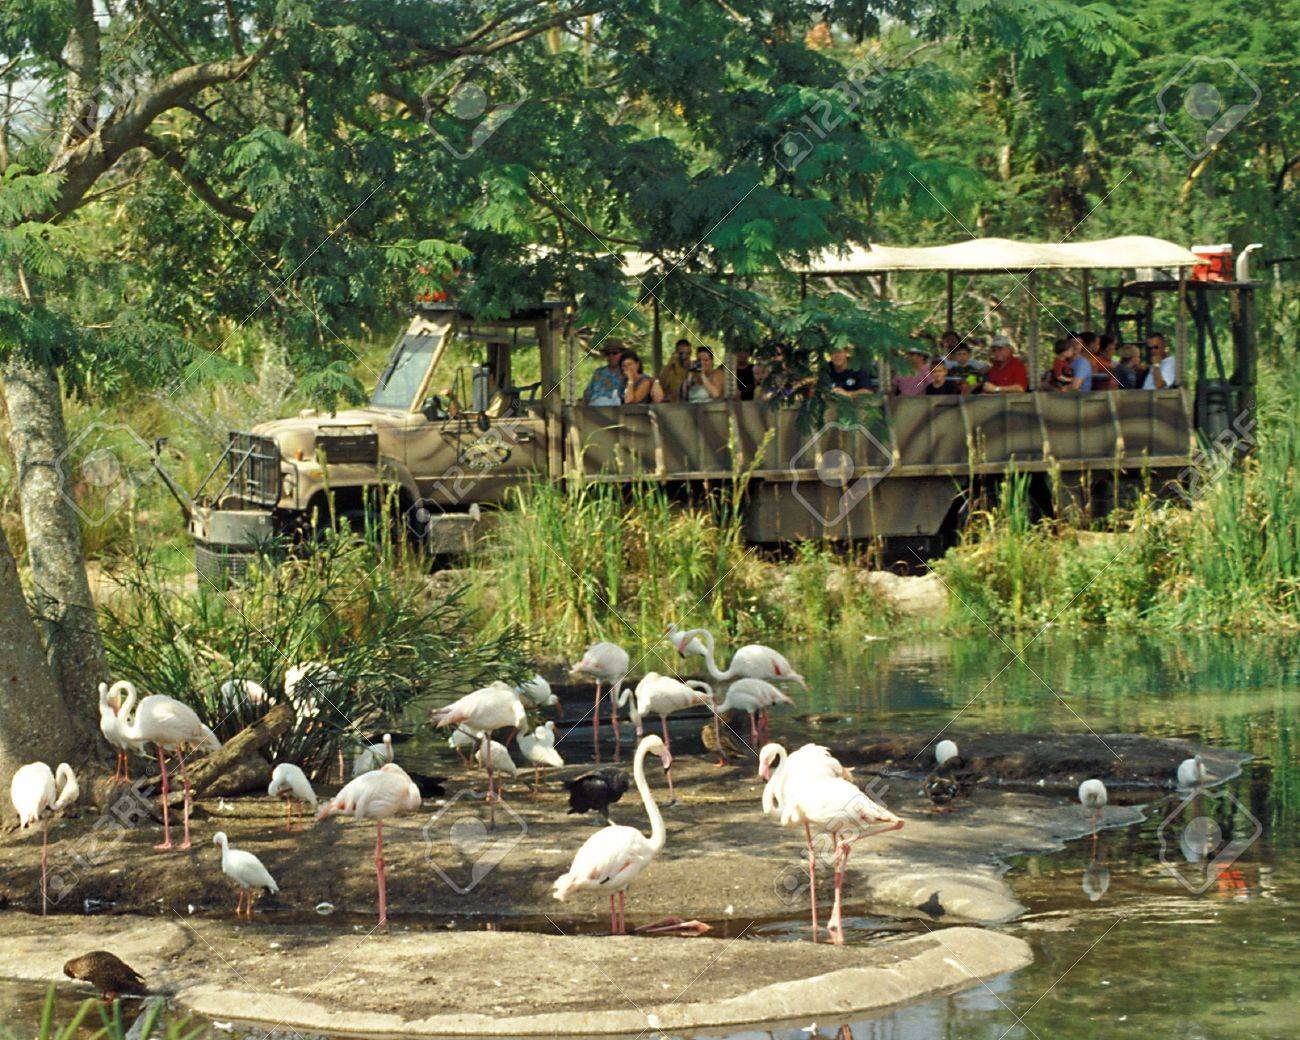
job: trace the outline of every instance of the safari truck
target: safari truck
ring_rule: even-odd
[[[813,538],[902,540],[926,547],[950,535],[974,486],[1014,471],[1046,476],[1093,502],[1114,502],[1124,485],[1184,486],[1209,442],[1232,439],[1254,423],[1253,285],[1243,268],[1201,274],[1218,261],[1157,238],[1132,237],[1062,245],[986,239],[928,248],[859,247],[817,258],[802,271],[802,279],[854,279],[888,293],[891,279],[913,272],[946,272],[951,328],[954,275],[1014,275],[1022,286],[1030,333],[1020,352],[1031,373],[1030,393],[878,398],[879,423],[829,422],[810,430],[798,407],[761,400],[595,407],[582,403],[576,369],[594,343],[583,343],[563,305],[552,303],[484,322],[446,302],[421,305],[393,347],[367,406],[331,413],[312,410],[235,433],[187,509],[198,570],[213,577],[239,572],[264,542],[305,533],[331,513],[360,518],[388,503],[433,553],[469,550],[511,487],[530,480],[664,483],[678,496],[745,477],[745,531],[755,544]],[[1083,322],[1091,323],[1090,271],[1107,269],[1129,273],[1101,290],[1103,326],[1128,341],[1145,337],[1158,304],[1176,310],[1177,385],[1161,389],[1087,393],[1040,392],[1039,279],[1050,270],[1084,271]],[[878,384],[890,387],[889,362],[882,362]]]

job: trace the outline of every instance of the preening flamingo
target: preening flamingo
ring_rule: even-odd
[[[683,656],[704,655],[706,668],[713,680],[720,682],[742,677],[763,679],[772,682],[795,682],[807,689],[805,678],[795,671],[783,654],[767,646],[755,644],[745,645],[735,651],[727,668],[721,670],[714,658],[715,645],[712,633],[702,628],[681,631],[671,625],[667,631],[667,640]]]
[[[1101,813],[1108,802],[1108,792],[1106,786],[1101,780],[1093,778],[1082,782],[1078,789],[1078,799],[1084,808],[1092,811],[1091,824],[1094,841],[1097,834],[1097,828]]]
[[[257,682],[249,679],[239,678],[233,678],[223,682],[219,688],[220,700],[227,710],[235,710],[243,700],[255,706],[261,705],[267,701],[267,694],[264,688]]]
[[[285,803],[285,819],[284,830],[292,831],[292,803],[296,801],[309,805],[313,812],[317,807],[317,797],[310,782],[302,769],[293,763],[279,763],[274,767],[267,794],[272,797],[280,797]]]
[[[382,829],[384,819],[420,810],[421,798],[418,788],[402,768],[395,763],[389,763],[380,768],[353,779],[319,810],[317,819],[322,820],[337,813],[350,814],[357,819],[373,819],[376,823],[376,841],[374,859],[378,885],[379,927],[387,926],[387,906]]]
[[[472,764],[474,749],[482,742],[482,733],[473,732],[464,727],[458,727],[453,729],[448,741],[449,746],[454,750],[457,756],[465,766]]]
[[[664,847],[666,828],[645,776],[645,759],[649,753],[658,754],[666,773],[671,767],[671,756],[663,741],[653,733],[640,740],[634,759],[634,777],[651,825],[651,835],[647,838],[637,828],[612,824],[592,834],[575,854],[568,872],[554,882],[553,897],[562,901],[575,892],[597,892],[609,895],[611,934],[626,934],[625,907],[625,890]]]
[[[130,782],[128,752],[132,751],[145,756],[146,750],[141,743],[128,740],[121,732],[121,712],[124,691],[135,691],[131,683],[121,679],[111,685],[101,682],[99,686],[99,704],[100,730],[105,739],[117,752],[117,763],[111,782]]]
[[[46,915],[48,899],[47,874],[48,852],[48,815],[62,810],[73,803],[79,796],[79,788],[75,775],[68,764],[60,763],[54,772],[44,762],[33,762],[20,767],[13,775],[10,791],[11,801],[19,817],[20,828],[25,829],[39,822],[42,830],[41,871],[41,895],[42,915]]]
[[[610,685],[611,715],[615,741],[615,762],[620,758],[620,739],[617,714],[618,686],[626,679],[630,666],[630,659],[626,650],[611,642],[598,642],[591,645],[580,660],[571,667],[571,674],[595,680],[596,688],[593,711],[593,742],[594,760],[598,765],[601,760],[599,741],[600,711],[603,684]]]
[[[715,738],[720,716],[732,710],[742,711],[748,716],[751,726],[751,736],[755,749],[761,741],[760,728],[755,716],[761,713],[765,717],[762,729],[766,731],[766,712],[769,707],[778,704],[794,704],[793,700],[770,682],[757,678],[747,677],[733,681],[728,688],[723,701],[715,706]],[[725,763],[725,752],[720,756]]]
[[[540,767],[545,766],[551,768],[562,768],[565,762],[555,749],[556,725],[554,721],[550,721],[535,728],[531,733],[521,732],[518,737],[518,743],[523,756],[534,766],[534,791],[536,791],[540,778]]]
[[[646,715],[655,714],[660,715],[665,749],[672,753],[667,721],[668,714],[698,705],[713,709],[714,693],[708,684],[698,680],[683,681],[655,672],[648,672],[638,683],[635,690],[624,689],[618,700],[618,706],[629,702],[631,716],[639,740],[643,733],[643,720]],[[676,799],[670,768],[667,774],[670,798],[669,805],[674,804]]]
[[[319,714],[321,699],[333,705],[347,684],[342,676],[322,661],[307,661],[288,667],[284,680],[284,694],[291,703],[298,718],[313,719]]]
[[[168,799],[169,781],[165,756],[170,751],[177,754],[184,789],[183,808],[184,836],[179,848],[190,848],[189,818],[190,808],[189,782],[185,769],[185,751],[190,748],[215,750],[222,746],[213,733],[186,704],[166,695],[150,695],[142,699],[132,716],[131,711],[137,693],[132,687],[119,714],[119,726],[124,737],[130,740],[154,744],[157,750],[161,773],[161,802],[165,840],[154,848],[169,849],[173,847],[170,836]]]
[[[495,802],[493,798],[493,768],[491,754],[482,750],[487,747],[494,730],[510,727],[515,733],[527,723],[527,715],[519,695],[507,684],[497,681],[486,687],[474,691],[444,707],[435,709],[429,714],[429,721],[440,727],[463,727],[481,734],[481,749],[488,773],[488,801],[490,808],[490,827],[495,827]]]
[[[278,892],[278,885],[257,856],[247,851],[231,848],[225,833],[220,831],[213,836],[213,844],[221,848],[221,868],[224,874],[236,882],[240,889],[236,910],[237,917],[244,913],[251,920],[256,893],[262,889],[274,894]]]
[[[385,733],[379,743],[369,745],[365,747],[354,756],[352,764],[352,776],[356,777],[366,772],[379,768],[383,765],[395,760],[391,734]]]
[[[537,708],[553,707],[559,717],[563,717],[563,707],[547,680],[539,674],[534,674],[531,678],[515,687],[517,693],[525,700]]]
[[[1176,772],[1176,779],[1177,787],[1184,790],[1196,788],[1204,784],[1208,777],[1208,773],[1200,755],[1181,761]]]
[[[815,858],[812,854],[811,827],[829,835],[834,843],[835,889],[833,908],[826,929],[833,943],[842,944],[844,940],[842,921],[842,888],[843,876],[853,845],[866,836],[903,827],[903,820],[869,797],[852,783],[839,776],[830,776],[799,765],[790,771],[792,756],[785,762],[786,778],[781,786],[782,824],[788,826],[804,823],[810,851],[810,872],[815,870]],[[816,925],[814,919],[813,934],[816,941]]]

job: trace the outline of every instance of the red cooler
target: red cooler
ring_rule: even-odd
[[[1209,262],[1192,268],[1191,276],[1192,280],[1213,281],[1231,281],[1233,277],[1233,248],[1230,243],[1218,245],[1193,245],[1190,251]]]

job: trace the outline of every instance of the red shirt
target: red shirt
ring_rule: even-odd
[[[986,381],[1000,387],[1018,386],[1022,390],[1028,390],[1028,373],[1025,365],[1019,358],[1012,356],[1002,365],[995,364],[990,367],[985,375]]]

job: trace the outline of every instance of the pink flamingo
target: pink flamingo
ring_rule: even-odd
[[[626,934],[625,893],[627,888],[665,846],[666,828],[645,776],[645,758],[652,752],[658,754],[666,773],[671,767],[671,755],[659,736],[651,734],[640,741],[634,759],[634,775],[637,788],[642,798],[651,827],[651,833],[648,838],[636,828],[622,825],[608,825],[589,837],[575,854],[568,872],[553,882],[553,897],[562,901],[574,892],[592,892],[609,895],[611,934]]]
[[[41,883],[42,915],[46,915],[48,899],[47,876],[48,846],[48,814],[61,811],[79,797],[79,787],[72,769],[65,763],[60,763],[54,772],[44,762],[35,762],[20,767],[13,775],[10,792],[12,803],[19,816],[20,828],[25,829],[40,821],[42,830]]]
[[[376,823],[376,841],[374,858],[378,887],[378,927],[387,926],[387,902],[382,829],[384,819],[420,810],[421,803],[420,790],[403,769],[395,763],[388,763],[379,769],[373,770],[353,779],[319,810],[318,821],[337,813],[350,814],[357,819],[373,819]]]
[[[815,868],[815,858],[812,853],[811,827],[829,835],[834,843],[835,889],[833,909],[826,928],[834,944],[842,944],[844,940],[841,909],[843,875],[853,844],[870,834],[901,828],[904,821],[884,807],[875,802],[848,780],[798,765],[791,769],[792,755],[784,765],[785,778],[780,785],[781,823],[786,826],[804,824],[810,852],[810,874]],[[816,941],[815,901],[813,935]]]
[[[573,665],[570,671],[573,675],[594,679],[596,683],[592,725],[594,757],[595,762],[599,764],[601,760],[599,741],[600,711],[603,684],[610,684],[611,713],[615,742],[615,761],[619,761],[621,743],[618,725],[616,700],[618,696],[617,687],[626,677],[630,667],[630,659],[626,650],[611,642],[598,642],[591,645],[580,660]]]
[[[683,681],[654,672],[648,672],[638,683],[635,690],[624,689],[618,700],[618,706],[630,702],[629,712],[639,740],[643,732],[643,720],[646,715],[656,714],[660,716],[665,748],[671,753],[667,715],[697,705],[713,708],[714,693],[708,684],[698,680]],[[670,797],[669,806],[675,804],[676,799],[671,770],[666,771]]]
[[[516,732],[527,723],[527,715],[519,695],[513,688],[502,682],[497,681],[430,713],[429,721],[440,727],[459,727],[479,733],[481,741],[479,755],[487,771],[488,779],[487,801],[490,808],[490,827],[495,827],[495,802],[493,792],[494,766],[490,748],[492,731],[510,726]]]
[[[778,704],[794,704],[793,700],[773,684],[765,680],[747,677],[736,680],[728,687],[723,700],[714,707],[715,719],[715,736],[718,730],[720,717],[733,709],[742,711],[748,716],[751,726],[751,737],[756,746],[767,732],[766,715],[768,707]],[[726,757],[718,740],[720,764],[725,764]],[[761,724],[754,719],[758,714]]]
[[[794,682],[807,689],[807,684],[803,676],[796,672],[784,655],[769,647],[757,644],[743,646],[734,652],[728,667],[724,670],[719,667],[714,658],[714,638],[711,632],[702,628],[681,631],[671,625],[667,631],[667,639],[682,656],[704,655],[707,670],[714,681],[721,682],[737,678],[755,678],[775,682]]]
[[[186,749],[219,750],[222,744],[191,708],[174,698],[164,695],[150,695],[141,700],[132,717],[131,712],[136,696],[135,688],[131,687],[119,713],[119,731],[126,740],[155,744],[161,771],[161,802],[165,840],[154,848],[167,850],[173,847],[170,835],[168,797],[170,788],[166,760],[166,753],[174,752],[177,756],[183,784],[183,840],[178,849],[190,848],[190,789],[185,767]]]

